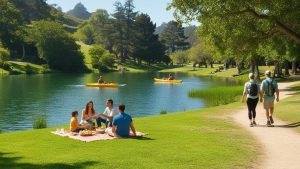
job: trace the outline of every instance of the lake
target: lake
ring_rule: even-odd
[[[230,84],[235,83],[230,81],[198,77],[180,73],[175,75],[176,79],[183,79],[183,84],[158,84],[153,81],[153,77],[167,77],[168,73],[109,73],[103,75],[106,81],[111,82],[115,82],[123,85],[117,88],[95,88],[85,87],[84,83],[96,82],[99,76],[96,74],[57,74],[35,75],[22,75],[0,76],[0,130],[3,132],[32,129],[32,122],[35,116],[46,115],[48,127],[69,124],[70,117],[73,110],[79,110],[79,118],[82,110],[88,101],[93,100],[96,113],[102,113],[105,108],[105,101],[109,98],[113,99],[116,106],[121,103],[126,105],[126,112],[134,117],[142,117],[155,115],[159,115],[161,111],[167,111],[168,113],[202,108],[206,106],[202,99],[193,99],[188,97],[188,92],[193,89],[207,88],[215,85],[224,84]]]

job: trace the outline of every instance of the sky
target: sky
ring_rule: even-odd
[[[173,1],[171,0],[134,0],[135,10],[143,13],[147,13],[151,18],[153,22],[155,22],[157,26],[161,25],[164,22],[168,22],[172,20],[174,20],[173,14],[173,10],[169,11],[166,10],[167,5]],[[89,12],[93,12],[97,9],[104,9],[108,11],[109,13],[113,13],[115,8],[114,8],[113,4],[114,4],[116,0],[47,0],[48,5],[49,4],[56,4],[62,8],[64,12],[68,11],[71,9],[73,9],[76,4],[80,2],[86,7]],[[124,4],[125,0],[118,0],[123,4]],[[190,24],[197,25],[198,25],[195,21]]]

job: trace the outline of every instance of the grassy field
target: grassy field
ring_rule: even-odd
[[[283,120],[287,122],[289,124],[294,124],[290,126],[294,126],[297,131],[300,132],[300,90],[300,83],[296,85],[289,89],[290,90],[294,92],[291,97],[290,97],[279,102],[275,107],[275,112],[274,116],[278,117]]]
[[[134,119],[137,130],[148,133],[147,137],[132,139],[121,139],[109,141],[101,141],[86,143],[57,136],[50,133],[54,128],[7,133],[0,134],[0,166],[3,168],[19,168],[34,169],[43,168],[50,169],[71,168],[75,167],[80,169],[103,168],[198,168],[249,168],[257,159],[258,148],[257,144],[252,137],[248,135],[227,116],[242,106],[239,102],[227,105],[199,110]]]
[[[159,72],[184,72],[197,75],[200,76],[208,76],[226,78],[233,78],[233,77],[237,80],[243,82],[248,81],[248,75],[249,71],[247,70],[242,70],[241,74],[237,76],[237,72],[236,68],[233,68],[229,69],[219,72],[214,73],[215,70],[222,65],[216,64],[213,69],[209,67],[207,68],[202,67],[200,68],[196,67],[195,70],[193,70],[192,65],[188,65],[181,67],[174,68],[168,69],[164,69]],[[272,66],[260,66],[259,69],[261,73],[261,77],[263,80],[264,76],[263,73],[267,70],[272,70],[275,68]]]

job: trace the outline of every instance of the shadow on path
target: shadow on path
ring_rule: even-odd
[[[259,124],[254,127],[274,127],[289,128],[295,128],[300,127],[300,122],[295,122],[297,123],[293,123],[284,125],[273,125],[269,126],[265,125],[261,125]]]

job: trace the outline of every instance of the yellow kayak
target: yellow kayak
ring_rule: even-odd
[[[118,87],[118,84],[114,83],[86,83],[86,86],[89,87]]]
[[[182,83],[182,80],[172,80],[164,79],[160,79],[154,78],[155,83],[156,82],[165,83]]]

